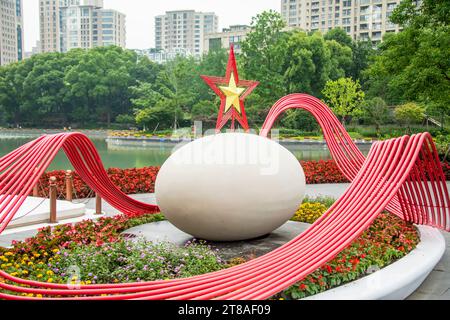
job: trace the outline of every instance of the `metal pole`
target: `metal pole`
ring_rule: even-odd
[[[57,192],[56,177],[52,176],[49,181],[49,187],[50,207],[50,223],[57,223],[57,196]]]

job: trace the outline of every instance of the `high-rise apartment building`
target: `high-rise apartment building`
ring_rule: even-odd
[[[0,65],[4,65],[9,63],[16,62],[23,59],[23,28],[22,5],[22,0],[0,0]]]
[[[241,44],[245,39],[247,35],[251,30],[251,27],[246,25],[233,25],[228,28],[223,28],[222,32],[212,33],[206,34],[204,38],[204,52],[206,53],[212,50],[223,48],[224,49],[229,49],[233,44],[234,48],[236,54],[241,52]]]
[[[60,0],[39,0],[40,22],[40,38],[41,52],[59,52],[61,47],[60,44]]]
[[[155,45],[156,49],[171,52],[179,49],[183,49],[195,56],[200,56],[204,50],[204,38],[206,34],[217,32],[218,28],[218,17],[213,13],[196,12],[193,10],[185,11],[170,11],[165,13],[165,15],[160,15],[155,17]]]
[[[62,52],[66,52],[74,48],[84,48],[86,49],[101,46],[115,45],[125,47],[126,43],[126,36],[125,15],[115,10],[103,8],[103,0],[50,0],[54,2],[55,6],[50,8],[46,6],[43,2],[49,2],[49,0],[41,0],[41,48],[42,52],[55,51]],[[51,12],[55,19],[49,19],[47,12]],[[53,44],[50,40],[54,40]]]
[[[389,21],[389,18],[395,8],[400,2],[400,0],[281,0],[281,13],[288,27],[300,28],[306,31],[320,31],[324,33],[334,28],[342,28],[355,40],[366,40],[370,39],[374,42],[380,42],[384,34],[390,32],[399,32],[399,27]]]

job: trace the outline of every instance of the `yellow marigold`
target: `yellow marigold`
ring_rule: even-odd
[[[309,223],[313,223],[324,214],[327,210],[326,206],[320,203],[303,203],[299,208],[295,214],[293,218],[294,221],[297,221]]]

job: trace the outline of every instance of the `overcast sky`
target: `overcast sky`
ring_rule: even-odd
[[[272,9],[279,11],[281,6],[281,0],[166,0],[162,1],[154,0],[104,0],[104,4],[105,8],[112,8],[127,14],[127,48],[140,49],[154,47],[154,17],[170,10],[183,10],[192,9],[198,11],[215,12],[219,17],[219,28],[221,29],[233,24],[250,24],[251,18],[262,11]],[[24,10],[24,16],[25,50],[29,52],[39,38],[39,21],[38,0],[23,0]]]

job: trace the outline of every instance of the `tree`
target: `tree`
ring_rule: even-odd
[[[384,100],[378,97],[376,97],[371,99],[367,100],[362,104],[363,110],[363,117],[366,123],[373,124],[375,125],[378,136],[381,134],[380,127],[389,117],[389,109],[387,105]]]
[[[413,103],[407,103],[399,106],[395,109],[394,114],[396,119],[401,125],[405,125],[410,133],[410,129],[410,125],[419,123],[424,120],[425,108],[417,104]]]
[[[450,69],[450,3],[446,1],[423,0],[419,6],[412,0],[404,0],[394,11],[390,19],[403,27],[403,31],[397,34],[387,35],[379,48],[381,52],[374,58],[374,62],[367,71],[369,88],[368,92],[370,96],[381,96],[390,104],[397,104],[412,101],[426,105],[432,105],[436,113],[450,114]]]
[[[245,40],[242,44],[242,64],[246,78],[259,80],[260,84],[255,91],[261,98],[269,104],[273,103],[275,99],[284,95],[286,91],[283,82],[283,64],[285,55],[286,41],[288,34],[282,31],[285,26],[285,23],[280,14],[271,10],[262,13],[253,18],[251,24],[252,30],[247,36]]]
[[[346,32],[346,31],[341,28],[334,28],[326,33],[324,36],[324,39],[329,41],[334,40],[343,46],[352,47],[352,39]]]
[[[289,93],[300,92],[309,94],[320,97],[323,88],[328,80],[335,80],[346,76],[347,71],[351,65],[351,48],[343,46],[334,40],[326,41],[319,31],[309,35],[301,31],[296,31],[291,34],[287,43],[287,51],[284,66],[285,70],[284,75],[285,86]]]
[[[136,111],[136,124],[143,125],[144,129],[152,130],[161,129],[167,129],[172,127],[177,118],[181,118],[182,114],[181,109],[173,106],[169,106],[164,103],[164,101],[160,101],[156,106]]]
[[[335,81],[328,81],[323,91],[323,94],[336,115],[341,117],[344,126],[347,118],[351,116],[358,116],[362,114],[361,102],[363,101],[365,95],[361,88],[359,81],[354,81],[350,78],[341,78]]]
[[[359,80],[363,86],[364,85],[365,79],[363,75],[363,71],[367,69],[369,65],[370,59],[375,55],[375,50],[371,42],[372,41],[355,41],[352,46],[352,65],[350,75],[354,80]]]

